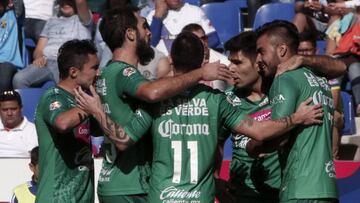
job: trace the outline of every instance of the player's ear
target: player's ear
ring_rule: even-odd
[[[136,38],[136,30],[135,30],[132,28],[128,28],[126,31],[125,35],[126,39],[128,39],[130,41],[134,41]]]
[[[277,52],[280,57],[284,57],[286,55],[289,50],[287,45],[285,44],[280,44],[279,46],[278,44],[277,51]]]
[[[70,67],[69,70],[69,76],[72,78],[76,78],[76,77],[78,73],[79,69],[75,67]]]

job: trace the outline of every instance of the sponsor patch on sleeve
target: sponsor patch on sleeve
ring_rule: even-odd
[[[54,101],[56,102],[51,103],[49,107],[50,110],[52,111],[61,107],[61,103],[58,101]]]
[[[125,68],[123,71],[123,75],[126,77],[129,77],[130,76],[136,72],[136,69],[132,67],[127,67],[129,68]]]

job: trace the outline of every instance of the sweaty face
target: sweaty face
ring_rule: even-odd
[[[94,84],[97,75],[98,77],[99,73],[99,62],[97,56],[92,54],[88,54],[88,59],[87,63],[84,64],[82,69],[78,69],[76,80],[77,85],[87,89],[91,86],[90,85]]]
[[[304,41],[300,42],[298,49],[298,54],[303,55],[315,55],[316,53],[316,49],[312,44],[310,41]]]
[[[271,44],[270,38],[265,34],[258,38],[256,44],[257,48],[257,56],[256,61],[258,64],[260,69],[264,74],[265,77],[274,77],[275,74],[277,70],[277,66],[280,62],[280,60],[276,52],[276,48],[275,46]]]
[[[150,44],[150,40],[151,34],[148,23],[146,22],[145,18],[144,18],[140,16],[136,13],[136,17],[138,22],[137,27],[138,32],[137,33],[136,53],[139,59],[139,61],[141,65],[145,65],[147,64],[153,59],[154,55],[154,51],[151,47]]]
[[[249,87],[252,85],[258,80],[260,76],[258,72],[258,70],[259,70],[257,65],[251,61],[251,59],[243,54],[242,51],[238,51],[240,52],[231,52],[229,56],[229,60],[231,63],[229,67],[232,74],[232,76],[234,83],[234,87],[235,85],[237,89]]]
[[[4,127],[11,129],[17,127],[22,122],[23,116],[22,118],[21,108],[17,102],[18,101],[2,101],[4,102],[0,102],[0,116]]]

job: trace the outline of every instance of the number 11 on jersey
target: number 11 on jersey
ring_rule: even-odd
[[[189,157],[190,155],[190,183],[193,184],[197,184],[198,180],[198,154],[197,141],[187,141],[187,148],[190,152]],[[174,151],[174,163],[173,167],[174,169],[172,181],[174,183],[180,183],[181,178],[182,160],[182,141],[171,141],[171,146]]]

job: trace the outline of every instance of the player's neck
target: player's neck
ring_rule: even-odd
[[[70,94],[75,95],[74,88],[76,88],[78,85],[72,81],[66,79],[64,80],[60,80],[60,83],[59,81],[58,86],[70,93]]]
[[[115,61],[122,61],[134,66],[135,67],[137,67],[139,60],[134,49],[133,49],[129,47],[125,46],[120,48],[115,49],[113,53],[113,57],[112,60]]]

